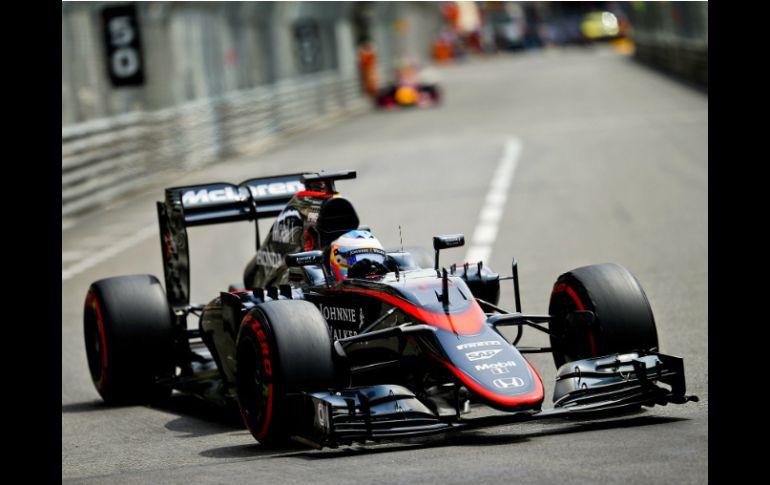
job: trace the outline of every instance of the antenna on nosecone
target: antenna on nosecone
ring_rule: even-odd
[[[400,246],[401,245],[400,251],[403,253],[404,251],[402,234],[402,230],[400,224],[399,227]]]

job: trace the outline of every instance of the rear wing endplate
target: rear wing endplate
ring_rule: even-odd
[[[249,179],[237,185],[223,182],[189,186],[167,188],[165,194],[165,201],[157,203],[161,248],[168,301],[174,310],[189,306],[189,251],[187,227],[250,220],[256,221],[260,219],[277,216],[296,193],[305,189],[302,179],[302,174],[290,174],[271,177]],[[256,248],[260,243],[259,225],[255,222],[256,234]]]

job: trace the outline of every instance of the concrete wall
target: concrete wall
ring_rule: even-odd
[[[235,154],[247,153],[273,139],[367,109],[370,105],[360,89],[353,21],[354,2],[134,2],[141,39],[145,81],[139,86],[114,87],[108,76],[106,46],[101,16],[103,8],[129,4],[114,2],[64,2],[62,6],[62,216],[91,209],[123,193],[139,188],[157,171],[204,165]],[[364,5],[371,11],[368,26],[379,55],[382,80],[390,80],[396,61],[405,57],[425,61],[440,20],[439,3],[401,2],[372,2]],[[317,42],[300,42],[296,32],[300,26],[308,26]],[[405,31],[394,28],[399,18],[412,28]]]
[[[350,41],[338,42],[338,35],[349,28],[348,2],[135,2],[142,41],[146,82],[140,87],[112,87],[107,76],[106,58],[100,12],[104,7],[122,5],[118,2],[64,2],[62,6],[62,125],[121,114],[131,111],[152,111],[199,99],[218,96],[231,91],[249,89],[306,73],[300,69],[293,31],[294,23],[304,19],[315,22],[319,29],[321,61],[317,70],[338,70],[341,49],[351,50]]]

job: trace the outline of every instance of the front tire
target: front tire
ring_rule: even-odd
[[[307,301],[299,300],[274,300],[262,304],[250,311],[243,320],[237,340],[236,360],[237,364],[236,383],[239,406],[245,423],[256,440],[268,447],[280,446],[288,441],[300,416],[296,416],[298,401],[290,398],[297,393],[324,390],[334,387],[335,373],[332,343],[327,323],[316,307]]]
[[[636,278],[625,268],[617,264],[608,263],[581,267],[561,275],[556,281],[550,298],[549,313],[552,317],[549,328],[556,336],[551,336],[552,353],[557,368],[567,362],[588,358],[638,350],[658,350],[658,341],[656,327],[652,311],[645,293]],[[567,316],[576,309],[594,312],[595,322],[590,327],[574,325]]]
[[[157,278],[151,275],[133,275],[103,279],[92,284],[87,293],[84,310],[84,334],[88,364],[93,383],[103,400],[109,404],[134,404],[153,402],[169,397],[171,389],[156,385],[157,378],[173,375],[173,321],[165,294]]]

